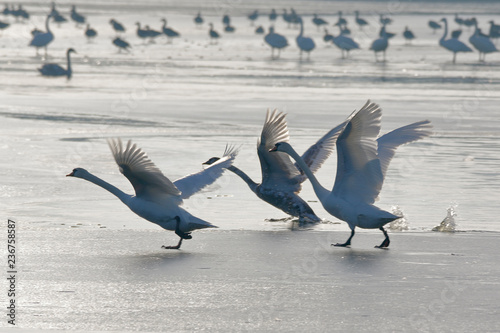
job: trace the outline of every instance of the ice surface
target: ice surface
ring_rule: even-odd
[[[36,0],[23,6],[33,14],[29,23],[18,23],[0,16],[13,24],[0,33],[0,205],[3,220],[14,219],[22,225],[21,242],[23,327],[49,329],[175,331],[200,329],[223,330],[309,330],[372,331],[377,328],[393,331],[493,331],[498,306],[498,251],[500,179],[500,116],[500,53],[488,54],[486,63],[478,63],[478,53],[460,54],[452,65],[450,53],[437,45],[442,31],[433,34],[426,21],[447,17],[451,22],[456,11],[463,17],[475,16],[485,32],[499,4],[488,1],[232,1],[57,1],[58,8],[65,16],[74,3],[100,35],[90,44],[75,24],[51,25],[55,36],[47,59],[35,56],[35,50],[28,46],[32,27],[42,28],[49,2]],[[129,193],[133,188],[119,172],[105,141],[110,137],[133,139],[172,181],[200,169],[203,161],[221,154],[227,142],[243,146],[235,164],[259,182],[261,173],[255,148],[267,107],[286,111],[292,144],[300,154],[369,98],[383,108],[382,133],[424,118],[433,121],[433,137],[399,148],[390,166],[377,206],[387,210],[397,205],[408,220],[409,231],[389,232],[392,242],[389,252],[371,248],[382,240],[380,231],[357,230],[352,249],[329,249],[330,242],[344,241],[348,236],[348,226],[325,212],[307,181],[300,194],[324,221],[310,230],[301,230],[280,211],[258,199],[238,176],[228,172],[212,189],[185,201],[188,211],[220,227],[217,231],[199,232],[177,252],[160,251],[160,246],[177,242],[176,236],[136,216],[107,192],[83,180],[64,177],[75,167],[83,167]],[[278,19],[275,29],[287,37],[290,45],[275,62],[262,36],[255,34],[246,16],[257,7],[263,13],[292,7],[305,16],[305,33],[317,42],[310,60],[300,60],[295,38],[299,32]],[[329,32],[338,33],[332,25],[338,10],[342,10],[361,49],[342,60],[338,49],[322,42],[323,31],[317,31],[310,21],[315,11],[330,21]],[[368,45],[378,36],[378,13],[390,15],[395,21],[386,30],[399,34],[391,40],[385,63],[376,63]],[[152,44],[141,42],[135,34],[135,21],[159,30],[163,16],[182,36],[168,45],[163,37]],[[192,19],[198,11],[222,33],[221,15],[229,13],[237,30],[233,35],[224,34],[216,46],[209,43],[207,25],[196,29]],[[46,62],[65,63],[66,48],[74,47],[72,80],[43,78],[36,69]],[[460,234],[431,233],[431,229],[440,224],[451,201],[460,206]],[[118,53],[110,41],[115,37],[108,20],[113,17],[128,27],[123,37],[133,45],[130,53]],[[326,187],[333,185],[337,159],[333,155],[316,175]],[[372,25],[361,33],[353,23],[353,12],[356,8]],[[406,46],[400,34],[407,25],[418,38]],[[269,28],[268,17],[260,17],[255,24]],[[460,40],[467,42],[472,30],[464,29]],[[315,265],[312,273],[301,270],[302,265]]]

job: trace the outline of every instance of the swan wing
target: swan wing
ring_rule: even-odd
[[[380,107],[376,104],[369,101],[359,111],[354,113],[350,116],[347,124],[337,139],[337,172],[333,190],[334,194],[347,200],[368,203],[373,203],[378,195],[381,189],[383,181],[383,176],[379,160],[377,154],[377,137],[380,131],[381,117],[382,115]]]
[[[44,64],[39,70],[43,75],[56,76],[60,76],[65,75],[67,74],[67,70],[57,64]]]
[[[226,169],[232,165],[238,153],[238,149],[233,146],[226,146],[223,156],[217,161],[199,172],[188,175],[177,180],[173,183],[181,192],[182,199],[186,199],[213,183],[220,177]]]
[[[146,153],[129,140],[124,148],[121,139],[109,139],[108,143],[116,162],[118,165],[121,173],[130,181],[134,188],[137,197],[147,198],[150,200],[160,200],[160,197],[169,196],[180,196],[181,192],[156,166],[148,157]]]
[[[384,179],[389,165],[396,151],[399,146],[416,141],[429,136],[432,134],[432,126],[430,121],[424,120],[407,125],[396,129],[384,135],[377,139],[378,145],[378,155],[380,162],[382,172]]]
[[[329,131],[313,145],[301,156],[303,160],[307,165],[311,171],[311,172],[315,173],[322,165],[331,154],[334,151],[337,139],[341,132],[345,127],[348,121],[345,121]],[[298,170],[299,170],[302,176],[300,181],[303,182],[307,178],[302,170],[296,162],[295,165]]]
[[[301,175],[291,160],[288,154],[281,152],[274,152],[270,153],[269,150],[273,148],[276,143],[281,142],[289,142],[289,134],[285,118],[286,114],[275,110],[272,113],[267,110],[266,119],[257,148],[258,155],[260,160],[262,173],[262,185],[265,187],[279,187],[283,189],[287,188],[296,192],[300,191],[300,183],[296,177]]]

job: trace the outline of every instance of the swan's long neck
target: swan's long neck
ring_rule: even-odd
[[[166,27],[166,23],[167,24],[166,20],[162,20],[163,22],[162,30],[163,28],[163,31]]]
[[[309,179],[317,196],[320,200],[330,193],[330,192],[321,185],[306,163],[305,163],[300,155],[290,146],[284,151],[289,154],[297,163],[304,172]]]
[[[47,34],[48,33],[51,33],[49,26],[49,21],[51,16],[49,14],[46,19],[45,25],[46,29]]]
[[[302,37],[303,35],[303,21],[304,20],[300,19],[300,30],[299,37]]]
[[[253,192],[256,192],[258,184],[253,181],[250,177],[241,170],[234,166],[231,166],[227,168],[237,175],[243,180],[244,180]]]
[[[72,72],[71,66],[71,62],[70,53],[72,52],[67,52],[67,67],[68,79],[71,78]]]
[[[446,20],[442,21],[444,22],[444,33],[441,39],[441,41],[444,41],[446,38],[448,31],[447,22]]]
[[[111,193],[117,197],[123,202],[127,205],[127,198],[128,200],[131,196],[127,194],[122,191],[116,187],[105,181],[96,176],[95,176],[90,173],[86,173],[85,177],[82,179],[84,179],[93,183],[103,188]]]

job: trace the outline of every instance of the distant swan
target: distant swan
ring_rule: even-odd
[[[196,26],[198,26],[202,25],[204,21],[202,17],[200,12],[199,11],[194,19],[194,23],[195,21]]]
[[[250,177],[237,167],[231,166],[227,168],[240,177],[259,198],[288,214],[297,217],[303,222],[320,222],[319,218],[305,201],[298,195],[301,189],[301,185],[306,179],[302,168],[292,162],[286,154],[278,153],[270,153],[269,150],[278,142],[289,142],[289,134],[285,118],[286,114],[275,110],[267,113],[265,122],[257,146],[257,151],[261,166],[262,180],[260,184],[254,182]],[[304,153],[302,157],[312,172],[316,172],[333,151],[336,139],[343,125],[330,130]],[[215,162],[219,158],[213,158],[206,162],[206,165]]]
[[[476,19],[474,17],[474,24],[475,28],[474,35],[470,36],[469,41],[479,52],[479,61],[485,61],[485,57],[487,53],[499,52],[498,50],[489,37],[482,35],[478,27]]]
[[[271,48],[272,53],[271,58],[274,59],[274,49],[278,49],[278,53],[277,58],[279,58],[280,54],[280,50],[288,46],[288,42],[286,38],[283,36],[274,32],[274,27],[271,26],[269,29],[269,32],[264,38],[265,41]]]
[[[118,47],[120,53],[122,49],[128,52],[130,51],[127,49],[131,47],[129,43],[128,42],[124,40],[119,37],[116,37],[112,42],[114,45]]]
[[[77,27],[79,24],[83,24],[86,22],[86,18],[82,15],[77,12],[76,11],[76,6],[74,5],[72,5],[70,16],[72,20],[76,23]]]
[[[49,22],[51,15],[49,14],[46,19],[45,25],[46,31],[47,32],[41,32],[34,35],[29,45],[29,46],[33,46],[36,47],[36,53],[38,56],[38,52],[39,48],[44,47],[45,49],[45,55],[47,55],[47,48],[48,44],[52,42],[54,38],[54,36],[49,27]]]
[[[355,49],[359,49],[359,44],[356,42],[351,38],[342,34],[341,30],[338,36],[332,38],[332,42],[340,49],[341,49],[342,54],[342,58],[345,58],[349,56],[349,51]]]
[[[428,25],[432,30],[433,28],[433,34],[435,34],[437,29],[441,29],[443,27],[440,24],[432,20],[430,20],[428,21]]]
[[[411,41],[416,38],[413,32],[412,32],[406,25],[405,30],[403,33],[403,37],[405,38],[405,42],[408,44],[411,44]]]
[[[167,22],[165,18],[162,18],[163,25],[162,28],[163,33],[167,36],[167,39],[170,43],[172,39],[180,36],[180,34],[176,31],[168,27],[167,26]]]
[[[307,52],[308,57],[309,59],[310,52],[315,48],[315,44],[313,39],[309,37],[305,37],[303,36],[304,28],[303,19],[300,17],[298,17],[298,21],[300,25],[300,32],[296,39],[297,46],[299,47],[300,51],[300,56],[302,56],[302,51]]]
[[[323,19],[319,17],[318,18],[318,14],[313,14],[314,18],[313,16],[312,22],[317,26],[318,32],[322,25],[326,25],[329,23]]]
[[[439,42],[440,45],[450,51],[453,52],[453,63],[455,63],[456,59],[456,54],[459,52],[472,52],[472,49],[456,38],[451,38],[447,40],[446,39],[446,38],[448,31],[447,21],[445,17],[440,20],[444,22],[444,33],[442,37]]]
[[[72,76],[71,60],[70,55],[73,51],[75,54],[76,52],[73,48],[69,48],[66,53],[67,63],[67,69],[64,69],[64,68],[57,64],[52,63],[48,64],[44,64],[41,69],[40,67],[38,70],[43,76],[52,76],[50,77],[67,76],[68,81]]]
[[[387,248],[390,242],[389,237],[383,226],[399,217],[391,213],[384,211],[373,205],[381,190],[388,166],[398,146],[429,136],[431,132],[431,126],[429,121],[423,121],[404,126],[377,138],[380,130],[381,110],[378,105],[368,101],[358,112],[354,112],[347,120],[336,141],[337,153],[337,172],[332,192],[328,190],[320,184],[307,164],[295,151],[288,142],[281,142],[276,144],[272,151],[284,152],[288,154],[295,160],[308,177],[318,198],[327,212],[348,223],[351,230],[351,235],[345,243],[334,245],[344,247],[349,246],[354,235],[356,227],[371,229],[379,229],[384,233],[385,239],[377,248]]]
[[[89,26],[91,25],[89,24],[87,24],[85,32],[86,37],[90,40],[96,37],[97,35],[97,31]]]
[[[378,60],[377,53],[382,52],[383,52],[383,61],[387,60],[386,59],[386,51],[389,45],[388,42],[388,37],[384,26],[382,31],[381,29],[382,37],[373,41],[369,49],[374,51],[376,61],[378,62]]]
[[[122,174],[130,181],[135,191],[135,195],[126,194],[119,189],[81,168],[75,168],[68,176],[80,178],[91,182],[105,189],[117,197],[135,213],[141,217],[167,230],[173,230],[181,238],[176,246],[162,246],[167,249],[179,249],[183,239],[191,239],[191,230],[217,227],[212,224],[196,217],[180,207],[183,201],[212,183],[221,176],[225,169],[231,165],[237,153],[234,149],[227,149],[222,159],[217,163],[201,171],[182,178],[172,183],[148,157],[145,152],[130,141],[123,147],[121,140],[108,140],[109,146]]]
[[[215,43],[220,37],[220,34],[216,31],[214,30],[213,25],[212,23],[209,23],[210,28],[209,31],[209,35],[211,42],[211,43]]]
[[[359,17],[359,11],[356,10],[355,13],[355,20],[358,25],[360,29],[361,30],[362,30],[364,26],[368,25],[368,22],[364,19]]]
[[[109,23],[111,24],[116,33],[125,32],[125,29],[123,25],[115,20],[116,19],[110,19]]]

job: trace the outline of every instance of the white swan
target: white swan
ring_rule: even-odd
[[[214,30],[213,25],[212,23],[209,23],[210,28],[209,31],[209,35],[211,42],[212,43],[216,43],[216,41],[220,38],[220,34],[216,31]]]
[[[110,23],[117,34],[121,32],[125,32],[125,29],[123,25],[114,19],[110,19],[109,23]]]
[[[180,36],[180,34],[176,31],[168,27],[167,26],[167,22],[165,18],[162,18],[163,25],[162,28],[163,33],[167,36],[167,41],[171,42],[172,38],[175,38]]]
[[[358,25],[360,30],[362,30],[364,26],[368,25],[368,22],[364,19],[359,17],[359,11],[356,10],[355,13],[355,20]]]
[[[432,30],[433,28],[433,34],[435,34],[437,29],[441,29],[442,27],[439,23],[432,20],[430,20],[428,21],[428,25]]]
[[[41,32],[34,35],[29,45],[29,46],[33,46],[36,47],[36,53],[38,56],[38,52],[39,48],[44,47],[45,49],[45,55],[47,55],[47,48],[48,44],[52,42],[54,38],[54,36],[49,27],[49,21],[51,17],[50,13],[46,19],[45,25],[46,31],[47,32]]]
[[[431,132],[431,126],[429,121],[422,121],[399,128],[377,139],[380,130],[381,110],[378,105],[369,101],[358,111],[351,114],[336,141],[337,153],[337,173],[332,191],[328,190],[321,185],[302,158],[298,155],[288,142],[281,142],[276,144],[272,151],[285,152],[293,158],[304,171],[311,182],[314,190],[326,211],[338,218],[348,223],[352,233],[346,242],[335,246],[349,246],[354,235],[356,227],[371,229],[380,229],[386,237],[378,248],[384,248],[389,246],[390,240],[383,226],[399,217],[391,213],[384,211],[373,205],[381,190],[387,169],[397,147],[404,144],[429,136]]]
[[[300,51],[300,57],[302,57],[302,51],[307,52],[308,57],[309,59],[310,52],[315,48],[315,44],[313,39],[309,37],[304,37],[303,34],[304,29],[303,25],[303,21],[301,17],[298,17],[298,21],[300,25],[300,32],[296,39],[297,46],[299,47]]]
[[[41,69],[40,67],[38,70],[43,76],[52,76],[50,77],[67,76],[68,81],[72,76],[71,60],[70,55],[72,52],[76,53],[76,52],[73,48],[69,48],[66,53],[67,63],[67,69],[65,69],[59,65],[54,63],[44,64]]]
[[[404,33],[403,31],[403,36],[405,39],[405,43],[407,44],[411,44],[411,41],[416,38],[413,32],[406,26],[405,29]]]
[[[76,23],[76,27],[77,26],[86,22],[86,18],[82,15],[77,12],[76,11],[76,6],[74,5],[72,5],[70,16],[72,20]]]
[[[386,57],[386,51],[389,45],[388,42],[388,37],[384,26],[381,31],[382,37],[373,41],[369,49],[374,51],[376,61],[378,61],[378,56],[376,55],[380,52],[383,52],[383,61],[385,61]]]
[[[224,156],[220,161],[201,171],[182,178],[172,183],[156,166],[143,151],[130,141],[123,147],[121,140],[108,140],[109,146],[122,174],[130,181],[134,188],[135,195],[128,194],[81,168],[74,169],[68,176],[81,178],[91,182],[107,190],[117,197],[135,213],[141,217],[167,230],[173,230],[181,238],[176,246],[163,246],[168,249],[179,249],[183,239],[191,239],[190,231],[197,229],[216,227],[212,224],[196,217],[180,207],[183,200],[191,196],[213,182],[223,174],[225,168],[231,165],[237,153],[233,148],[226,149]]]
[[[131,47],[129,43],[128,42],[124,40],[119,37],[116,37],[112,42],[114,45],[118,47],[119,52],[121,52],[122,49],[128,52],[130,51],[127,49]]]
[[[332,42],[340,49],[341,49],[342,54],[342,58],[345,58],[349,56],[349,51],[355,49],[359,49],[359,44],[353,40],[353,39],[342,34],[342,30],[339,26],[340,31],[338,36],[332,38]]]
[[[97,31],[89,26],[91,25],[89,24],[87,24],[86,27],[85,34],[88,39],[89,41],[97,36]]]
[[[472,52],[472,49],[456,38],[451,38],[447,40],[446,41],[446,37],[448,32],[448,27],[446,18],[443,18],[440,20],[444,22],[444,33],[442,37],[439,42],[440,45],[450,51],[453,52],[453,63],[455,63],[456,59],[456,54],[459,52]]]
[[[470,36],[469,41],[479,52],[479,61],[485,61],[485,57],[487,53],[499,52],[498,50],[489,37],[482,35],[477,25],[477,21],[474,17],[474,23],[475,29],[474,34]]]
[[[196,25],[196,26],[200,26],[202,25],[204,21],[203,17],[202,17],[200,12],[198,12],[194,19],[194,21]]]
[[[302,168],[292,162],[285,153],[273,153],[269,151],[277,142],[289,142],[289,134],[285,118],[286,114],[275,110],[271,114],[268,110],[260,138],[257,145],[257,151],[261,166],[262,180],[259,185],[240,169],[232,165],[228,169],[244,180],[252,191],[261,199],[288,214],[299,218],[301,222],[320,222],[319,218],[305,201],[298,195],[301,189],[301,185],[306,179]],[[346,124],[341,124],[327,133],[306,151],[302,157],[311,172],[317,171],[334,150],[336,138]],[[211,164],[219,159],[215,157],[204,163]]]
[[[319,17],[318,18],[318,14],[313,14],[314,17],[313,17],[312,21],[317,27],[318,32],[320,28],[322,25],[326,25],[329,23],[323,19]]]
[[[286,38],[286,37],[283,36],[274,32],[274,27],[271,26],[269,29],[269,32],[264,38],[265,41],[271,48],[272,53],[271,58],[274,59],[274,49],[278,49],[278,53],[277,58],[279,58],[280,54],[280,50],[288,46],[288,42]]]

